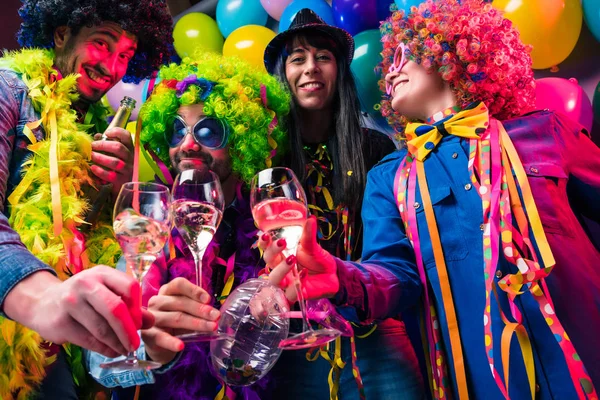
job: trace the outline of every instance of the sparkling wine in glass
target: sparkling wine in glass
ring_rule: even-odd
[[[134,276],[140,285],[144,276],[164,247],[170,232],[169,189],[163,185],[152,183],[130,182],[123,185],[117,198],[115,205],[113,217],[113,226],[114,232],[125,257],[128,271]],[[153,361],[139,360],[134,352],[129,352],[125,359],[99,365],[103,368],[119,370],[148,370],[158,368],[161,364]]]
[[[283,252],[285,256],[295,255],[307,215],[307,205],[305,193],[294,173],[288,168],[278,167],[261,171],[252,179],[251,198],[251,204],[253,217],[260,230],[269,234],[274,241],[284,237],[287,245]],[[280,342],[279,347],[285,349],[299,349],[319,346],[335,339],[341,334],[338,329],[326,328],[315,330],[311,326],[297,268],[295,265],[292,269],[294,280],[294,285],[300,307],[303,324],[303,331]]]
[[[171,208],[175,226],[192,253],[194,259],[196,271],[196,285],[203,288],[202,275],[202,259],[221,221],[224,208],[224,199],[218,176],[211,171],[192,169],[181,172],[175,179],[172,191],[172,201]],[[193,332],[177,336],[187,342],[209,341],[226,337],[228,336],[217,332]]]

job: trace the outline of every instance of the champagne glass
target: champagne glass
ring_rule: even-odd
[[[307,207],[306,196],[302,187],[293,172],[289,168],[278,167],[260,171],[252,180],[251,195],[251,204],[253,217],[259,228],[270,235],[273,241],[284,237],[287,245],[283,252],[284,256],[296,255],[296,251],[307,215]],[[303,324],[302,332],[281,341],[279,347],[283,349],[299,349],[319,346],[335,339],[340,335],[340,331],[332,328],[312,329],[310,322],[298,272],[296,265],[292,270],[294,281],[294,285],[300,307]]]
[[[113,218],[113,230],[125,257],[128,271],[135,277],[140,285],[144,276],[163,249],[168,238],[170,229],[169,196],[169,191],[166,186],[153,183],[130,182],[123,185],[117,198],[114,209]],[[161,364],[153,361],[139,360],[134,352],[129,352],[125,359],[99,365],[103,368],[121,370],[148,370],[158,368]]]
[[[175,226],[192,253],[195,262],[196,276],[196,285],[202,288],[202,258],[216,231],[221,221],[224,208],[224,199],[219,179],[214,172],[206,170],[190,169],[181,172],[175,179],[172,191],[172,200],[171,208]],[[225,334],[216,332],[193,332],[177,336],[184,341],[189,342],[209,341],[229,337]]]

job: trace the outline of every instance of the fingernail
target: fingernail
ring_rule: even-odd
[[[208,303],[210,300],[210,295],[209,297],[208,293],[205,292],[201,294],[200,298],[200,302],[204,303]]]
[[[262,241],[268,241],[269,239],[269,235],[266,233],[261,236]]]
[[[305,269],[304,269],[300,271],[299,274],[299,278],[304,278],[307,274],[308,271]]]
[[[210,318],[214,320],[214,319],[218,318],[220,314],[218,310],[214,309],[209,313]]]
[[[276,243],[278,247],[283,247],[287,244],[286,243],[285,239],[282,238],[278,240],[277,243]]]
[[[289,265],[293,265],[295,263],[296,259],[297,258],[293,255],[290,255],[290,256],[286,258],[286,263]]]
[[[208,322],[207,321],[206,326],[209,331],[215,331],[217,327],[217,324],[213,322]]]

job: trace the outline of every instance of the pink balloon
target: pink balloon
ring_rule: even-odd
[[[549,109],[567,115],[573,120],[578,122],[586,128],[590,133],[593,122],[593,108],[590,100],[575,78],[566,79],[555,77],[536,79],[536,108],[541,109]]]
[[[291,0],[260,0],[261,4],[267,13],[275,20],[279,21],[283,12],[288,5],[293,1]]]

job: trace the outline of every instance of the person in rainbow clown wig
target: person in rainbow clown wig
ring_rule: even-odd
[[[381,88],[386,90],[381,109],[405,147],[385,158],[369,172],[362,214],[365,238],[361,263],[337,262],[317,247],[297,251],[298,267],[307,269],[304,286],[308,297],[333,296],[334,303],[356,308],[359,314],[375,319],[393,315],[421,302],[430,382],[434,398],[517,399],[598,399],[594,386],[600,385],[600,349],[596,344],[600,325],[600,254],[580,221],[581,216],[600,221],[600,152],[580,125],[557,113],[533,110],[535,88],[529,47],[521,42],[517,29],[496,9],[480,0],[429,0],[407,12],[397,10],[381,25],[383,52]],[[277,251],[265,252],[268,267],[288,268]],[[374,289],[381,287],[367,282],[388,282],[385,294]]]
[[[289,93],[277,80],[240,59],[199,51],[194,57],[184,58],[181,63],[163,67],[159,73],[160,81],[140,111],[142,125],[141,142],[164,168],[163,184],[171,185],[176,174],[189,169],[212,170],[220,178],[226,206],[221,223],[203,258],[203,282],[207,282],[204,288],[195,287],[195,269],[192,254],[175,228],[172,233],[172,253],[149,270],[144,283],[144,302],[155,316],[155,326],[142,332],[143,345],[138,351],[138,357],[150,358],[163,364],[162,368],[152,371],[118,373],[98,368],[107,359],[97,353],[87,353],[86,362],[91,375],[100,383],[108,387],[120,386],[113,395],[119,399],[133,398],[133,385],[141,385],[141,399],[211,399],[224,394],[234,399],[236,393],[247,398],[267,398],[274,382],[268,375],[253,386],[240,389],[224,388],[212,372],[208,343],[184,343],[174,335],[187,331],[215,331],[220,315],[218,308],[233,288],[248,279],[257,277],[264,266],[257,248],[253,248],[257,233],[249,205],[249,187],[252,177],[261,170],[271,166],[284,151],[287,136],[280,124],[289,112]]]

